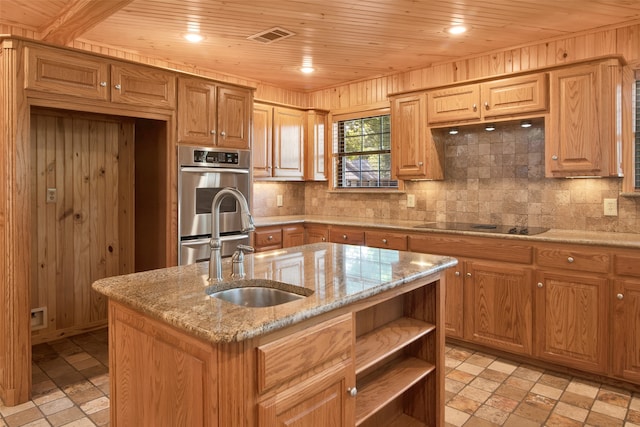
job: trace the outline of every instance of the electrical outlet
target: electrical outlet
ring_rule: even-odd
[[[55,188],[47,188],[46,193],[46,203],[56,203],[57,199],[57,189]]]
[[[411,208],[415,207],[416,200],[414,194],[407,194],[407,207]]]
[[[277,195],[277,203],[276,201],[277,207],[282,207],[283,205],[283,195]]]
[[[607,216],[617,216],[618,214],[617,199],[609,199],[605,198],[604,201],[604,215]]]

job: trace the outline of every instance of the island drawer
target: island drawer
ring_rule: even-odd
[[[272,387],[301,375],[324,363],[337,360],[345,360],[353,358],[353,322],[351,314],[347,314],[311,327],[291,335],[261,346],[257,347],[257,372],[258,389],[261,394]]]
[[[561,246],[551,245],[546,245],[536,248],[536,261],[539,266],[597,273],[607,273],[610,268],[610,258],[609,254],[594,250],[589,250],[584,248],[574,249],[565,245]]]

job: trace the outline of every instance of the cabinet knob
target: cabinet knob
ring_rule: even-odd
[[[455,271],[454,275],[459,277],[460,276],[460,272],[459,271]]]
[[[551,158],[553,159],[551,160],[558,160],[558,156],[554,154]]]
[[[388,242],[386,238],[383,238],[382,241],[382,243],[387,244]]]
[[[623,300],[624,296],[622,293],[618,293],[616,296],[617,299],[619,300]]]
[[[271,235],[269,235],[267,239],[270,241],[273,240],[273,236]]]
[[[538,282],[537,285],[538,288],[543,288],[543,286],[544,286],[542,282]]]
[[[357,388],[355,387],[351,387],[347,389],[348,394],[352,397],[356,397],[357,395]]]
[[[216,130],[212,130],[211,129],[210,134],[215,135],[216,134]]]
[[[466,273],[467,278],[468,277],[471,277],[473,275],[470,273]]]
[[[323,236],[322,239],[322,241],[326,241],[326,237]]]
[[[477,105],[474,103],[472,107],[474,112],[477,111]]]
[[[113,87],[117,90],[121,90],[121,85],[119,84],[117,84]]]
[[[421,160],[419,163],[418,161],[418,166],[422,166],[423,164],[423,163]]]
[[[106,87],[107,86],[107,82],[106,81],[102,81],[98,84],[102,87]]]
[[[486,110],[489,110],[489,103],[485,101],[484,104]]]
[[[570,257],[567,258],[567,262],[569,263],[573,263],[574,262],[574,258],[570,256]]]
[[[227,132],[223,131],[219,134],[223,137],[226,137],[226,133]]]
[[[342,236],[344,240],[347,240],[348,236],[345,234]]]

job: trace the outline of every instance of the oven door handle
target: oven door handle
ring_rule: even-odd
[[[187,247],[197,247],[202,246],[210,242],[211,238],[204,238],[202,239],[198,239],[182,241],[180,245]],[[221,242],[228,242],[245,239],[249,237],[247,234],[239,234],[235,235],[221,236]]]
[[[247,174],[250,172],[246,169],[239,169],[219,168],[195,167],[182,166],[180,169],[181,172],[194,173],[230,173]]]

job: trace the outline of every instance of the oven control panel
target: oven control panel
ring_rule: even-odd
[[[230,164],[237,165],[239,162],[239,157],[238,152],[204,151],[206,150],[194,150],[194,159],[193,159],[195,163],[224,164]]]

